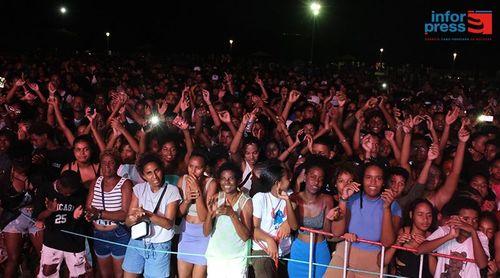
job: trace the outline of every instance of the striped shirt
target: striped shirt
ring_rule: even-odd
[[[96,208],[100,210],[104,210],[112,212],[114,211],[118,211],[122,209],[122,193],[121,188],[124,183],[127,179],[125,178],[121,178],[111,191],[103,193],[102,184],[104,177],[100,176],[95,183],[93,197],[91,205]],[[97,224],[107,226],[116,224],[114,221],[102,219],[100,219],[93,221]],[[104,200],[104,206],[103,203],[103,198]],[[104,198],[102,197],[104,193]]]

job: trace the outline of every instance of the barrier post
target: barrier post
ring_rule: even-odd
[[[341,277],[346,278],[347,276],[347,269],[348,255],[348,251],[350,242],[346,241],[344,241],[345,245],[344,246],[344,254],[343,271],[343,276]]]
[[[417,277],[422,278],[423,272],[423,267],[424,255],[422,254],[420,255],[419,270],[419,276]]]
[[[380,268],[380,272],[379,277],[382,278],[384,277],[384,268],[385,252],[385,246],[382,245],[381,252]]]
[[[309,232],[310,236],[309,249],[309,265],[308,274],[308,278],[312,278],[312,270],[313,252],[314,234],[313,232]]]

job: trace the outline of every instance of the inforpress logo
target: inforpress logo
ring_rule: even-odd
[[[490,11],[468,11],[468,31],[469,33],[486,35],[492,35],[492,28],[493,24],[492,17],[492,12]]]
[[[492,11],[481,11],[453,12],[449,11],[441,12],[431,11],[430,20],[424,23],[425,39],[427,41],[488,41],[492,39],[493,30],[492,29],[493,24],[492,15]]]

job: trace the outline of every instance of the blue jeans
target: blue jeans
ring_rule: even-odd
[[[169,277],[170,273],[170,253],[160,252],[163,251],[171,251],[171,241],[160,243],[146,243],[142,240],[138,240],[130,239],[129,246],[127,249],[122,267],[124,271],[131,273],[138,274],[142,273],[145,278],[154,277]],[[143,248],[143,249],[130,248],[132,247]]]
[[[120,259],[124,257],[127,247],[119,245],[109,243],[97,240],[94,240],[94,250],[98,258],[105,258],[111,256],[116,259]],[[94,230],[94,237],[105,240],[126,245],[128,244],[130,237],[129,231],[120,224],[116,229],[109,231],[104,231]]]

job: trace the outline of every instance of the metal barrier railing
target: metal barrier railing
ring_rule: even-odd
[[[304,227],[300,227],[300,231],[301,230],[309,232],[310,237],[309,246],[309,268],[308,277],[311,278],[312,276],[313,257],[313,253],[314,235],[319,234],[324,235],[330,237],[338,237],[331,233],[319,230],[316,230]],[[380,264],[380,268],[379,277],[381,278],[388,275],[384,275],[384,269],[385,251],[386,247],[379,242],[358,238],[357,242],[365,243],[380,246],[381,248]],[[463,261],[465,262],[476,263],[474,259],[459,257],[446,254],[436,253],[430,253],[426,255],[428,255]],[[347,277],[348,262],[349,242],[344,245],[343,270],[343,278]],[[391,248],[397,249],[410,252],[416,253],[418,251],[416,249],[405,247],[398,245],[392,245]],[[421,254],[420,257],[419,269],[419,273],[418,277],[421,278],[422,276],[423,270],[424,254]],[[357,270],[349,270],[354,272]]]

